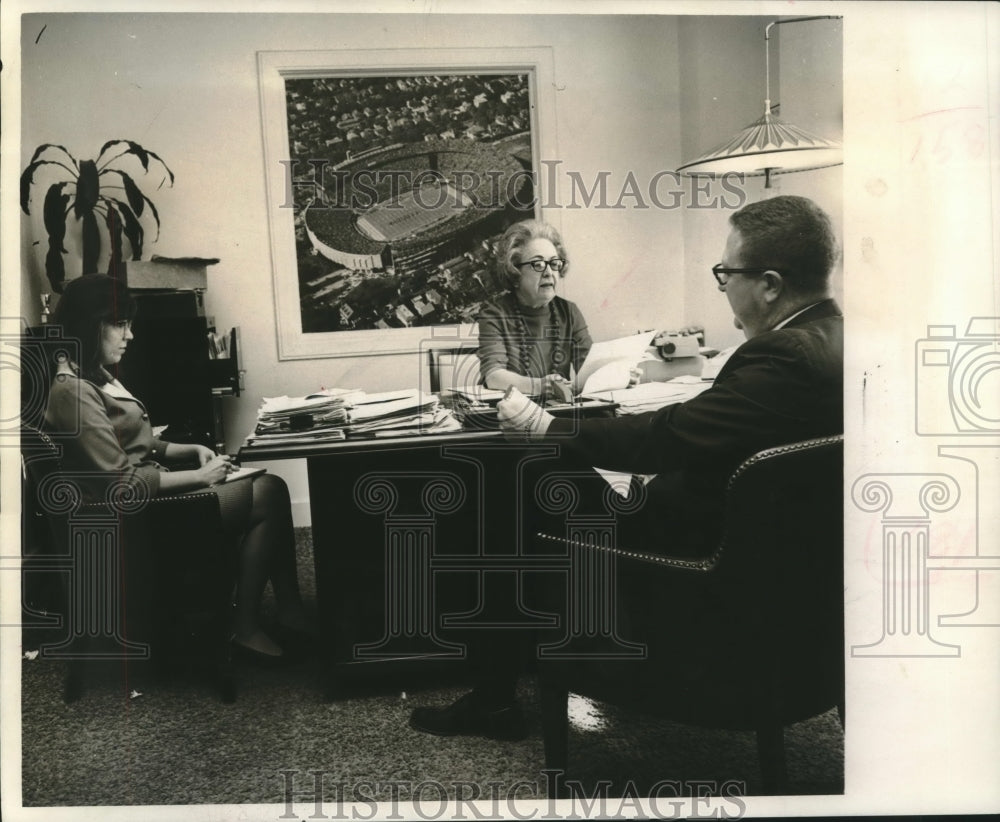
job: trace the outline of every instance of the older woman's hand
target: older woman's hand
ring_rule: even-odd
[[[565,403],[572,402],[573,398],[573,388],[571,382],[558,374],[548,374],[543,379],[543,389],[540,398],[542,402],[551,401],[558,403]]]
[[[512,387],[498,404],[498,418],[501,427],[508,439],[523,439],[528,441],[543,438],[554,417],[516,389]]]

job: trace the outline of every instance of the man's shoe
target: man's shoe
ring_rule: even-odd
[[[233,658],[242,661],[264,668],[272,668],[284,666],[289,662],[289,656],[284,653],[276,654],[267,653],[241,643],[233,636],[230,640]]]
[[[526,739],[528,732],[520,707],[515,703],[499,707],[483,705],[471,691],[446,708],[415,708],[411,714],[410,726],[419,731],[441,736],[468,735],[482,736],[490,739],[514,741]]]

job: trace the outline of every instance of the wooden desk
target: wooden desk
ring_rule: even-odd
[[[498,430],[479,430],[300,445],[243,447],[238,456],[242,462],[303,458],[307,460],[319,616],[329,696],[351,677],[415,668],[415,661],[458,667],[464,660],[468,632],[503,625],[559,628],[555,614],[540,612],[525,601],[525,579],[538,574],[567,573],[567,556],[537,555],[530,550],[531,525],[523,515],[529,505],[537,506],[537,488],[553,489],[553,473],[561,470],[558,443],[519,444],[507,442]],[[567,523],[576,513],[556,496],[551,512]],[[593,514],[587,513],[588,528],[593,528]]]

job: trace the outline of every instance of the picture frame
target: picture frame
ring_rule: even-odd
[[[278,354],[279,360],[382,355],[419,351],[429,337],[470,337],[478,306],[501,293],[491,260],[491,241],[514,220],[537,216],[550,194],[542,159],[557,157],[552,47],[435,49],[258,51],[257,56]],[[443,89],[451,106],[466,93],[461,110],[468,110],[487,95],[521,100],[519,109],[495,130],[490,120],[487,133],[469,117],[447,114],[461,109],[445,107],[444,119],[429,132],[404,128],[399,138],[376,133],[373,122],[386,114],[357,104],[357,96],[387,89],[398,114],[426,107],[427,85]],[[322,111],[307,126],[299,121],[299,112]],[[354,133],[351,147],[339,142]]]

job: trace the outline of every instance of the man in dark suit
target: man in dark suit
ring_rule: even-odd
[[[646,502],[619,532],[639,550],[683,555],[710,551],[720,535],[726,480],[744,459],[766,448],[819,436],[843,433],[843,325],[841,312],[829,295],[829,279],[838,255],[830,219],[816,204],[803,197],[780,196],[745,206],[730,217],[731,230],[721,262],[711,269],[747,339],[727,360],[711,388],[687,402],[633,417],[583,420],[555,419],[524,396],[512,396],[499,403],[501,425],[511,438],[560,442],[564,454],[573,464],[656,476],[645,489]],[[417,709],[410,720],[414,728],[441,735],[472,734],[501,738],[524,736],[523,720],[513,696],[517,665],[505,665],[512,654],[505,650],[481,655],[489,664],[481,666],[481,686],[445,709]]]

